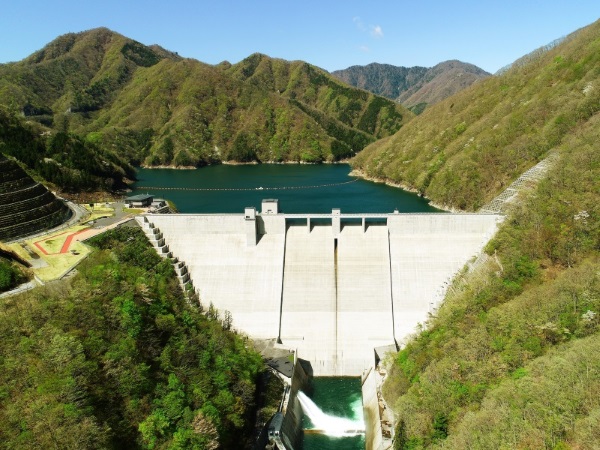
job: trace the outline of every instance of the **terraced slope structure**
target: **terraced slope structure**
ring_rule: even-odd
[[[71,216],[71,211],[66,204],[58,199],[41,184],[35,181],[17,164],[0,154],[0,240],[5,241],[37,233],[55,227],[66,221]]]

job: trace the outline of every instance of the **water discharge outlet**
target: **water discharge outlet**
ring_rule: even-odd
[[[353,436],[365,434],[365,427],[362,412],[362,404],[353,405],[356,410],[355,415],[358,419],[343,418],[324,413],[307,395],[300,391],[297,397],[301,405],[303,412],[310,420],[313,427],[304,430],[308,433],[319,433],[334,437]]]

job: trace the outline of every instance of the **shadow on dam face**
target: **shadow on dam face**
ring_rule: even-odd
[[[490,214],[341,214],[338,209],[329,214],[302,214],[256,213],[248,210],[243,214],[182,214],[146,215],[147,221],[160,230],[172,254],[185,263],[201,302],[232,313],[233,327],[255,339],[279,339],[282,345],[296,351],[298,356],[310,362],[315,376],[359,376],[374,364],[374,348],[393,348],[415,330],[440,303],[454,275],[470,260],[475,258],[495,232],[502,216]]]

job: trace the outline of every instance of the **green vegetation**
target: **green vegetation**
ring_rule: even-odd
[[[353,66],[346,69],[332,72],[333,76],[351,85],[374,93],[393,100],[404,105],[417,115],[421,113],[427,105],[437,103],[466,88],[477,81],[491,75],[474,65],[454,60],[442,62],[431,68],[421,67],[399,67],[386,64],[371,63],[365,66]]]
[[[515,206],[486,250],[488,261],[455,280],[443,306],[393,360],[383,393],[397,415],[395,449],[594,448],[600,439],[600,152],[596,151],[600,136],[600,21],[504,72],[425,110],[418,117],[386,101],[335,82],[321,70],[302,62],[290,63],[256,54],[235,65],[209,66],[139,45],[106,30],[63,36],[23,62],[0,66],[0,104],[35,123],[26,126],[13,117],[0,115],[1,149],[53,180],[61,180],[45,166],[58,166],[60,175],[77,174],[79,164],[95,177],[107,176],[93,168],[107,166],[120,175],[129,173],[120,160],[158,164],[201,165],[228,159],[314,162],[346,158],[373,142],[354,159],[355,166],[371,176],[411,186],[438,203],[464,210],[477,210],[507,187],[517,176],[554,150],[560,159],[544,180]],[[69,448],[237,448],[254,406],[254,385],[262,362],[241,337],[226,331],[230,324],[211,308],[206,313],[185,304],[169,264],[156,256],[138,231],[123,229],[99,237],[94,243],[99,249],[81,265],[78,278],[0,302],[0,441],[10,448],[63,446]],[[48,142],[32,134],[54,126]],[[89,66],[82,50],[98,55]]]
[[[76,192],[88,190],[112,190],[125,187],[124,178],[135,178],[134,169],[114,152],[101,147],[89,141],[84,141],[74,135],[59,131],[51,134],[47,137],[41,137],[39,127],[27,124],[16,118],[9,115],[0,108],[0,152],[11,156],[24,164],[38,176],[68,192]]]
[[[462,210],[476,210],[493,198],[518,176],[579,130],[592,117],[600,110],[600,88],[597,84],[600,55],[600,23],[581,30],[560,44],[538,55],[526,64],[515,66],[501,75],[483,80],[440,103],[430,106],[420,115],[406,124],[393,136],[370,145],[353,160],[354,166],[372,177],[387,180],[414,188],[438,204]]]
[[[74,146],[102,153],[111,165],[119,165],[115,158],[134,165],[201,166],[227,160],[246,161],[333,161],[350,157],[375,140],[392,134],[413,116],[409,111],[394,103],[340,83],[323,70],[302,62],[289,62],[255,54],[235,65],[210,66],[194,60],[182,58],[156,47],[150,48],[103,28],[81,33],[62,36],[21,62],[0,66],[0,103],[12,116],[23,115],[42,130],[69,134],[72,143],[66,151],[75,151]],[[85,186],[88,180],[80,180],[80,186]]]
[[[263,362],[242,337],[225,330],[216,312],[205,315],[198,307],[191,307],[184,300],[169,262],[158,257],[139,229],[121,228],[99,236],[91,243],[99,249],[79,266],[79,273],[72,281],[53,284],[0,302],[0,440],[3,448],[141,448],[156,449],[195,448],[200,449],[243,448],[254,410],[255,382]]]
[[[398,416],[396,448],[407,449],[433,448],[458,449],[538,448],[557,449],[596,448],[600,434],[600,351],[600,201],[600,155],[595,144],[600,138],[600,118],[582,109],[593,93],[571,92],[588,84],[589,72],[598,71],[584,64],[576,77],[571,68],[560,71],[562,79],[554,88],[559,97],[546,97],[545,101],[562,110],[560,121],[551,113],[546,114],[546,125],[526,126],[541,119],[533,114],[523,114],[512,126],[527,127],[527,139],[522,137],[521,152],[552,136],[561,158],[544,180],[512,210],[496,236],[487,246],[488,261],[473,272],[465,274],[454,282],[444,304],[423,330],[394,358],[390,376],[384,387],[384,394]],[[597,54],[569,53],[566,49],[594,49],[600,42],[597,23],[554,49],[565,55],[561,60],[582,61],[597,58]],[[500,172],[503,158],[494,148],[480,148],[482,155],[474,157],[469,148],[463,146],[462,153],[456,153],[455,158],[471,158],[470,171],[478,166],[480,156]],[[550,69],[543,63],[550,57],[544,53],[541,58],[517,69],[521,75],[528,72],[530,80],[546,77]],[[471,135],[477,122],[462,120],[454,124],[450,141]],[[464,194],[472,188],[465,183],[451,187],[452,198],[465,198],[465,204],[473,205],[473,198]],[[466,110],[452,113],[464,119],[471,107],[463,105]],[[485,175],[478,175],[480,185],[489,187]],[[571,115],[564,112],[564,102],[571,105]],[[463,98],[457,97],[453,99],[455,109]],[[542,89],[538,97],[550,95]],[[569,85],[581,76],[580,84]],[[530,100],[537,104],[539,97]]]
[[[19,284],[25,281],[26,279],[23,273],[16,265],[11,263],[11,262],[0,257],[0,293],[7,291],[13,288]]]

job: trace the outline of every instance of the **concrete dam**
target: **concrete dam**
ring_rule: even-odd
[[[163,254],[171,254],[184,262],[202,304],[206,307],[211,303],[221,312],[230,311],[234,327],[254,339],[274,339],[297,352],[298,357],[310,362],[315,376],[358,376],[376,363],[376,349],[395,347],[416,329],[440,303],[453,277],[466,263],[477,255],[495,232],[502,216],[494,214],[399,214],[344,214],[335,209],[329,214],[280,214],[277,200],[264,200],[261,213],[250,207],[240,214],[155,214],[145,216],[146,226],[153,227],[155,244]]]

